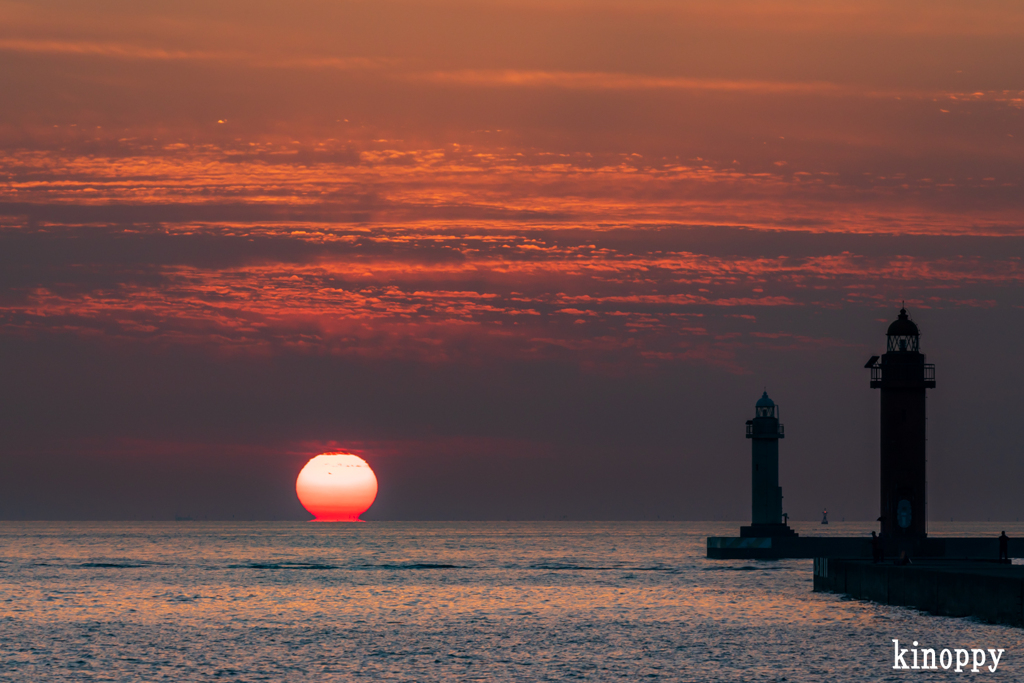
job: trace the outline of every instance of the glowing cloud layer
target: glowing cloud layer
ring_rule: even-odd
[[[901,302],[951,339],[982,324],[987,349],[1010,349],[1024,331],[1024,85],[1024,12],[1012,1],[582,0],[465,3],[460,0],[86,3],[0,1],[0,371],[18,444],[65,438],[52,452],[113,452],[111,442],[165,443],[194,438],[198,452],[240,452],[244,433],[263,450],[303,454],[334,448],[327,438],[371,452],[457,454],[504,482],[522,474],[487,467],[529,451],[560,467],[562,454],[614,444],[692,469],[729,448],[724,425],[691,461],[678,454],[680,440],[707,430],[681,427],[676,388],[703,399],[691,419],[702,426],[747,395],[739,385],[776,371],[779,383],[823,376],[872,351],[868,320],[889,321]],[[446,470],[431,485],[455,491],[445,499],[422,494],[419,505],[455,505],[476,490]],[[972,374],[1019,380],[1019,358],[985,354],[999,369]],[[0,449],[0,462],[42,462],[34,445],[20,461]],[[1010,452],[996,436],[970,452]],[[702,490],[673,496],[710,510]],[[339,376],[359,386],[358,401],[339,388]],[[1000,434],[1005,417],[972,433]],[[437,513],[472,516],[469,505]],[[607,389],[623,377],[637,384]]]

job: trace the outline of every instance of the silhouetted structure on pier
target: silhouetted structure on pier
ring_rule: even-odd
[[[886,352],[882,357],[872,356],[865,366],[871,370],[870,387],[881,389],[880,498],[881,534],[887,553],[912,552],[921,545],[927,533],[926,422],[926,389],[935,388],[935,366],[925,363],[925,357],[920,350],[918,327],[908,316],[905,308],[901,308],[898,318],[888,327]]]
[[[926,422],[926,390],[935,387],[935,368],[920,351],[920,331],[902,307],[897,318],[888,328],[886,353],[882,356],[873,356],[865,366],[871,370],[871,387],[881,389],[880,481],[882,534],[876,542],[888,559],[896,556],[969,559],[981,558],[995,560],[1003,554],[996,538],[927,538]],[[872,558],[871,537],[800,537],[781,521],[781,490],[778,485],[778,439],[784,437],[777,407],[765,393],[757,403],[755,418],[747,423],[747,437],[752,439],[752,525],[741,527],[740,537],[708,537],[707,557],[722,559],[735,559],[816,557]],[[1024,540],[1013,539],[1007,544],[1009,557],[1024,557]]]
[[[784,428],[779,419],[779,408],[765,392],[755,405],[755,418],[746,422],[746,438],[751,439],[752,451],[751,479],[752,483],[752,525],[741,527],[741,537],[762,537],[795,536],[795,532],[782,520],[782,490],[779,484],[779,452],[778,440],[784,438]]]

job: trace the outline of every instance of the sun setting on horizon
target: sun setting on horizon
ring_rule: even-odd
[[[74,681],[601,681],[860,683],[939,671],[968,657],[997,680],[1024,680],[1024,565],[1024,459],[1018,435],[1024,388],[1024,0],[0,0],[0,644],[0,679],[42,683]]]
[[[855,416],[861,408],[855,379],[837,388],[819,381],[868,349],[870,321],[888,320],[903,300],[938,340],[930,352],[945,357],[973,354],[966,330],[995,328],[992,339],[1017,340],[1024,332],[1024,13],[1012,0],[589,0],[297,0],[293,2],[0,0],[0,376],[10,391],[0,457],[16,471],[0,479],[0,512],[7,514],[300,519],[307,515],[295,497],[293,457],[344,445],[370,454],[390,494],[374,503],[374,519],[716,517],[732,509],[700,482],[728,475],[730,465],[707,454],[730,452],[726,414],[767,381],[790,407],[797,399]],[[870,507],[839,481],[855,479],[864,437],[852,419],[836,437],[825,415],[814,415],[813,433],[792,444],[796,474],[837,508]],[[1024,477],[1024,464],[998,464],[1012,446],[995,400],[945,406],[935,397],[936,429],[970,419],[989,442],[980,447],[953,433],[935,436],[941,450],[978,452],[1000,487]],[[79,501],[79,478],[100,490],[137,466],[133,481],[153,481],[153,495],[120,493]],[[1013,342],[989,345],[974,376],[1014,378]],[[317,519],[325,515],[319,486],[337,477],[311,469],[300,478]],[[198,481],[211,489],[190,499],[170,483]],[[17,485],[22,470],[33,482],[61,478],[65,487]],[[823,469],[814,454],[839,449],[835,462]],[[634,468],[618,468],[624,450],[636,453]],[[1012,399],[1009,379],[992,391]],[[253,478],[236,482],[240,462]],[[953,477],[929,482],[955,490]]]
[[[312,521],[325,522],[358,522],[361,514],[370,508],[376,498],[378,487],[376,476],[367,463],[356,455],[344,452],[328,452],[314,457],[303,467],[296,481],[296,492],[301,503],[316,518]]]

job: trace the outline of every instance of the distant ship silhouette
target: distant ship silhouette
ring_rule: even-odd
[[[829,523],[827,517],[827,509],[823,509],[823,518],[821,522],[821,524],[826,525]]]

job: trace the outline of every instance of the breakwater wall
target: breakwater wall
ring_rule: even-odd
[[[852,597],[886,604],[917,608],[938,615],[960,617],[973,616],[988,622],[1024,627],[1024,566],[982,561],[924,561],[909,566],[850,559],[816,558],[814,562],[814,591],[843,593]]]
[[[872,558],[870,536],[852,537],[820,536],[793,537],[707,537],[707,557],[713,559],[774,559],[797,558]],[[998,560],[999,546],[998,537],[988,537],[929,537],[918,541],[911,554],[915,557],[940,558],[946,560]],[[1024,538],[1010,538],[1008,543],[1009,557],[1024,557]],[[890,548],[888,556],[893,557],[894,553]]]

